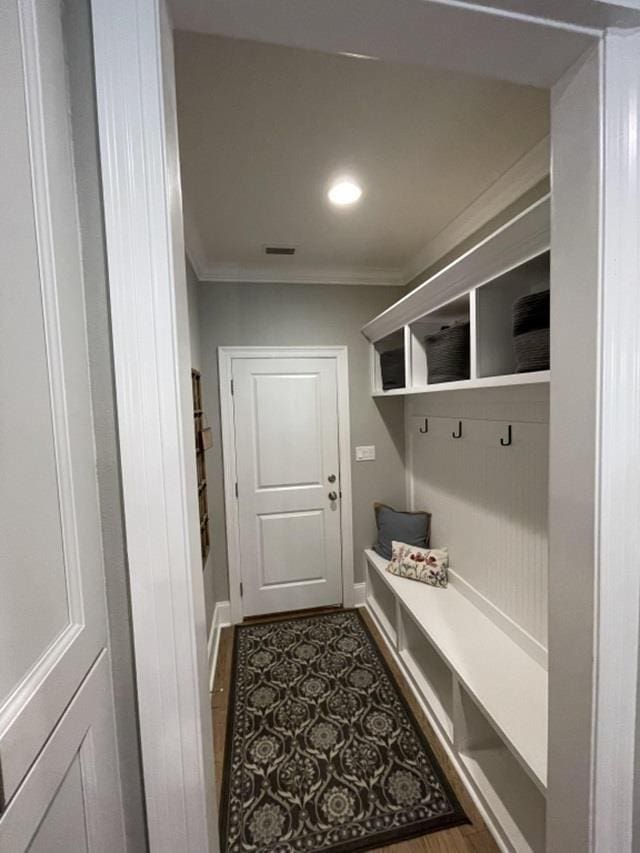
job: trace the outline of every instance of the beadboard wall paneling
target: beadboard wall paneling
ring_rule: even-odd
[[[412,508],[432,511],[432,542],[435,547],[446,546],[450,549],[451,567],[460,578],[516,626],[543,647],[547,647],[548,517],[548,389],[524,388],[490,396],[465,393],[419,396],[407,402],[408,501]],[[512,425],[512,446],[500,446],[500,437],[506,438],[508,425]],[[462,438],[452,438],[462,420]],[[425,426],[428,417],[428,433],[420,432]]]

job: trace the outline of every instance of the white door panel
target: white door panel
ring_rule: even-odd
[[[0,853],[64,853],[120,853],[125,850],[125,844],[117,765],[111,758],[115,753],[115,731],[108,654],[103,651],[0,819]]]
[[[12,251],[0,255],[0,279],[3,283],[0,317],[0,387],[2,395],[0,426],[0,516],[4,521],[0,545],[2,592],[0,596],[0,623],[4,650],[0,667],[0,697],[9,696],[47,647],[68,623],[69,614],[58,498],[58,487],[42,302],[31,205],[9,205],[8,198],[31,198],[31,181],[16,4],[3,3],[0,7],[0,31],[10,35],[14,51],[0,50],[0,79],[12,81],[3,98],[3,149],[6,144],[12,167],[2,169],[2,204],[0,208],[0,239],[11,243]],[[31,626],[29,633],[24,631],[25,622]]]
[[[234,358],[233,367],[241,573],[243,586],[243,614],[251,615],[335,604],[342,602],[341,567],[341,539],[339,498],[331,500],[329,492],[339,493],[337,370],[335,357]],[[336,477],[334,484],[329,481],[330,474]]]
[[[260,549],[262,561],[262,586],[266,587],[305,581],[323,581],[326,562],[325,545],[324,512],[320,509],[301,512],[279,513],[257,516],[260,529]],[[286,542],[286,560],[283,559],[282,544]]]
[[[18,809],[22,782],[38,764],[42,749],[106,644],[104,581],[89,376],[82,268],[72,143],[69,119],[70,106],[60,0],[4,0],[0,5],[0,78],[3,82],[3,156],[0,162],[0,263],[2,290],[0,317],[0,521],[0,649],[0,802],[2,835],[10,809]],[[44,780],[31,783],[41,791]],[[67,769],[74,755],[66,755]]]
[[[320,414],[320,377],[316,374],[283,375],[253,374],[255,415],[257,474],[256,486],[260,489],[322,484],[322,460],[320,436],[321,423]]]
[[[88,853],[82,783],[82,771],[78,754],[71,765],[28,849],[28,853],[67,853],[72,850],[76,853]]]

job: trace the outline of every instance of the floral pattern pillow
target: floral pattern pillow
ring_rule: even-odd
[[[392,541],[392,558],[387,567],[387,571],[398,576],[417,580],[433,586],[445,588],[448,584],[448,578],[449,556],[447,548],[435,549],[425,549],[400,542]]]

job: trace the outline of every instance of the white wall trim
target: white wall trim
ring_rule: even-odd
[[[237,501],[235,497],[236,469],[236,452],[231,383],[233,359],[245,358],[280,357],[320,358],[335,357],[337,366],[338,410],[339,428],[338,434],[341,490],[343,495],[340,503],[342,540],[341,545],[343,606],[354,607],[354,583],[352,502],[348,362],[347,348],[343,346],[311,347],[267,347],[219,347],[218,351],[220,400],[224,482],[225,517],[231,620],[234,624],[241,622],[243,617],[240,591],[241,573],[239,539],[240,534]]]
[[[167,199],[180,203],[179,183],[166,149],[173,131],[164,112],[162,23],[158,0],[92,0],[98,108],[125,510],[132,597],[143,759],[151,850],[202,853],[219,849],[210,779],[211,753],[203,717],[207,710],[204,605],[194,593],[198,565],[197,528],[188,493],[195,476],[186,459],[188,408],[179,368],[176,293],[177,246]],[[629,641],[629,627],[638,625],[637,548],[638,470],[629,461],[638,441],[637,335],[632,320],[638,316],[638,204],[637,141],[631,131],[638,119],[637,33],[609,33],[605,54],[605,106],[598,140],[580,128],[575,133],[580,145],[599,145],[605,160],[600,192],[605,198],[603,210],[602,319],[596,344],[602,358],[595,386],[599,400],[598,459],[584,448],[584,464],[598,472],[598,540],[595,613],[596,645],[585,655],[578,650],[580,667],[590,668],[595,656],[595,695],[579,696],[579,702],[593,700],[596,719],[591,742],[570,774],[552,760],[549,799],[561,802],[569,784],[582,784],[585,762],[591,775],[589,851],[631,852],[630,761],[634,745],[638,647]],[[573,819],[559,808],[549,853],[572,848],[559,842]],[[583,211],[569,201],[567,209],[577,223]],[[570,399],[572,384],[551,382]],[[558,441],[559,459],[573,452]],[[552,724],[562,709],[551,707]],[[609,810],[613,791],[620,800]],[[172,738],[158,737],[170,727]]]
[[[92,0],[95,69],[118,417],[131,596],[143,769],[150,849],[157,853],[208,853],[219,849],[211,772],[214,765],[207,674],[206,623],[199,548],[196,474],[192,443],[193,430],[183,234],[178,163],[172,33],[164,0]]]
[[[356,267],[332,268],[325,266],[314,267],[289,265],[287,259],[279,259],[279,266],[226,263],[217,263],[205,265],[197,276],[202,282],[235,283],[325,284],[330,285],[404,286],[406,282],[401,269],[393,268]]]
[[[199,231],[192,216],[185,209],[185,238],[188,256],[198,279],[203,282],[234,283],[280,283],[383,286],[405,286],[549,175],[550,161],[550,137],[546,136],[512,166],[441,231],[413,258],[402,268],[379,268],[357,267],[335,268],[290,265],[288,260],[279,259],[278,266],[262,264],[207,263]]]
[[[638,134],[640,119],[640,31],[608,31],[603,42],[603,102],[602,207],[601,211],[602,269],[600,319],[599,431],[597,454],[599,536],[596,541],[596,569],[593,806],[593,850],[601,853],[612,850],[626,853],[636,850],[640,839],[633,839],[634,807],[634,782],[636,741],[640,621],[640,576],[636,568],[640,551],[640,469],[637,462],[640,458],[640,338],[637,325],[640,314],[640,149]]]
[[[208,654],[209,678],[209,693],[213,692],[216,665],[219,647],[221,629],[231,625],[231,606],[229,601],[221,601],[216,603],[211,623],[207,646]]]
[[[405,284],[410,282],[423,273],[431,266],[512,204],[550,174],[550,137],[546,136],[514,164],[428,243],[406,266],[402,275]]]
[[[354,607],[361,607],[365,606],[366,602],[366,582],[354,583]]]

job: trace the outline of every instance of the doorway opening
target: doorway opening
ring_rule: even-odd
[[[408,694],[429,711],[421,722],[440,759],[454,762],[451,779],[488,851],[501,843],[541,853],[545,842],[546,721],[549,405],[550,100],[548,90],[431,68],[193,33],[175,33],[178,130],[180,139],[192,356],[202,382],[202,409],[211,433],[211,449],[205,453],[211,546],[203,571],[208,603],[216,754],[230,753],[252,694],[229,688],[245,679],[227,624],[323,608],[363,606],[380,649],[388,649]],[[446,635],[461,616],[514,667],[507,703],[493,701],[502,664],[486,674],[480,660]],[[402,578],[390,582],[393,556],[402,545],[418,548],[418,559],[439,560],[440,590]],[[539,297],[547,314],[531,327],[542,348],[533,366],[518,356],[514,304]],[[298,702],[295,682],[280,686],[277,675],[286,664],[265,640],[259,701]],[[263,786],[235,829],[248,844],[258,831],[262,798],[285,796],[268,763]],[[222,813],[231,827],[233,770],[218,779]],[[340,721],[318,699],[311,714],[320,714],[339,740]],[[302,658],[296,669],[322,684],[328,675]],[[354,688],[334,672],[327,683],[329,692]],[[442,842],[467,848],[456,825]],[[488,548],[494,556],[490,572],[473,556]],[[293,757],[294,741],[284,732],[283,761]],[[233,753],[227,767],[252,759]],[[312,635],[300,647],[312,655]],[[524,702],[523,682],[535,684]],[[303,831],[290,814],[294,836]],[[413,538],[412,521],[423,529]],[[499,754],[502,771],[490,762]]]
[[[354,30],[353,4],[321,6],[331,25],[314,15],[293,21],[280,15],[286,4],[272,3],[266,19],[238,9],[233,21],[217,19],[213,3],[208,21],[187,13],[188,29],[207,28],[240,38],[282,39],[312,47],[423,62],[425,54],[443,66],[552,90],[553,204],[551,278],[555,288],[551,316],[554,364],[550,400],[550,451],[549,740],[541,754],[550,761],[552,785],[537,818],[503,812],[513,788],[498,784],[483,762],[503,753],[487,724],[486,700],[478,704],[472,690],[460,695],[455,681],[449,694],[447,669],[433,667],[431,686],[445,713],[452,706],[454,727],[461,704],[477,737],[457,744],[478,784],[490,783],[484,802],[504,832],[533,830],[534,841],[544,821],[547,849],[632,849],[633,748],[621,755],[614,741],[623,730],[634,743],[637,643],[629,643],[623,628],[637,624],[637,580],[618,556],[630,542],[638,483],[619,454],[636,442],[637,390],[631,377],[621,397],[614,368],[634,363],[638,335],[626,321],[637,315],[636,260],[638,197],[634,131],[637,81],[633,71],[637,37],[607,29],[610,25],[630,26],[606,9],[554,12],[552,22],[539,19],[533,3],[528,17],[457,3],[405,3],[406,18],[396,22],[397,4],[377,3],[382,14],[368,18],[362,39]],[[99,0],[95,0],[102,147],[107,151],[105,188],[117,375],[123,457],[138,659],[155,651],[155,626],[172,625],[175,650],[155,672],[142,667],[141,694],[151,699],[157,689],[194,725],[175,742],[180,757],[168,777],[151,737],[163,723],[158,702],[141,701],[142,750],[152,759],[145,780],[150,812],[150,834],[176,849],[184,849],[182,830],[187,825],[203,850],[219,841],[215,832],[205,836],[209,801],[204,798],[207,749],[200,694],[193,690],[203,645],[194,628],[202,623],[191,562],[176,558],[174,545],[185,538],[185,469],[177,451],[179,440],[176,380],[177,355],[162,336],[182,310],[172,261],[180,261],[181,229],[171,232],[177,199],[158,163],[177,164],[171,103],[164,115],[158,105],[173,92],[173,68],[158,46],[158,9],[142,5],[117,17]],[[161,489],[151,490],[158,459],[137,455],[140,419],[157,442],[164,467]],[[402,596],[377,595],[395,621],[396,638],[402,640],[405,621]],[[421,316],[402,316],[405,370]],[[139,159],[129,157],[130,121],[134,121],[146,143]],[[158,539],[152,571],[141,557],[152,533],[166,529],[172,534]],[[371,383],[368,389],[385,393],[374,406],[392,419],[391,403],[401,389],[380,389]],[[130,387],[164,391],[159,425],[153,394],[129,394]],[[457,418],[448,438],[462,448],[467,418]],[[501,448],[517,446],[515,423],[496,436]],[[141,292],[155,323],[129,323],[140,315]],[[419,413],[418,434],[433,436],[431,416]],[[527,773],[513,743],[511,770]],[[511,375],[501,358],[498,372],[479,377],[488,380]],[[198,796],[167,799],[167,791],[189,789]],[[620,662],[625,677],[605,666],[612,658]],[[166,252],[167,235],[171,233],[175,257]],[[313,311],[320,312],[326,299],[312,301]],[[297,248],[284,238],[269,244]],[[245,290],[249,300],[258,300],[260,291]],[[481,369],[495,370],[493,354]],[[404,37],[387,39],[399,25]],[[156,583],[158,576],[172,579],[172,585]],[[225,267],[224,279],[233,278],[233,268]],[[169,599],[166,588],[181,592]]]

